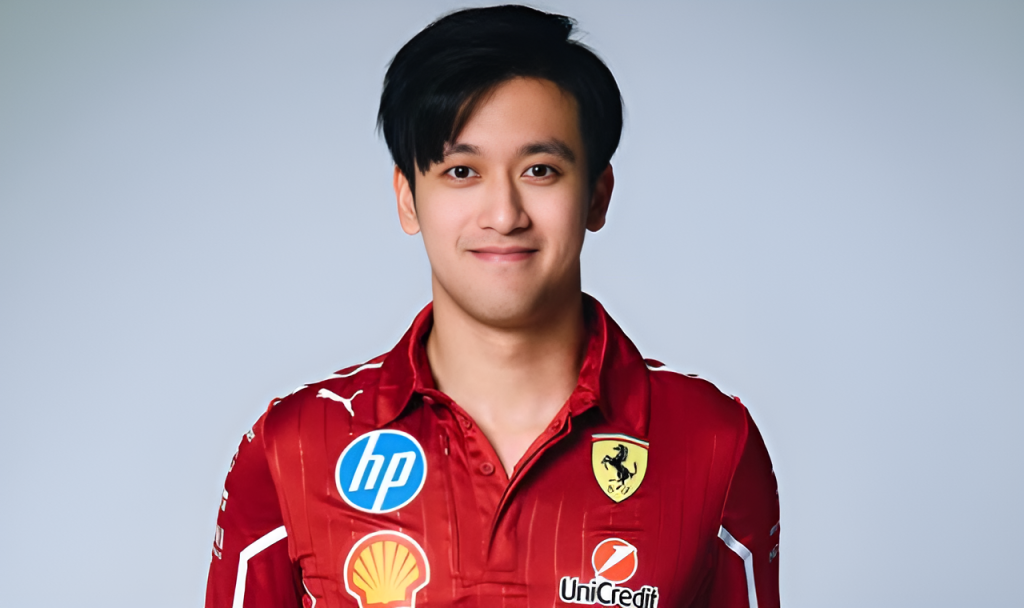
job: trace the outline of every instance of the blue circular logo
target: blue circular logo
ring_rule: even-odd
[[[335,478],[338,489],[343,499],[351,506],[361,511],[372,513],[387,513],[404,507],[416,497],[424,485],[426,474],[426,461],[423,449],[415,438],[404,432],[393,430],[377,430],[362,435],[345,448],[338,461]]]

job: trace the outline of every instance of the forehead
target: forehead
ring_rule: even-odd
[[[577,104],[573,96],[551,81],[534,78],[516,78],[501,83],[482,97],[474,107],[468,119],[452,144],[468,144],[493,147],[517,146],[526,141],[557,139],[578,150],[581,146]]]

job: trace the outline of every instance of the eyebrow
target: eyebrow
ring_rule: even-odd
[[[517,156],[524,157],[539,154],[550,154],[571,163],[576,163],[576,156],[572,149],[563,141],[556,139],[551,139],[545,141],[526,143],[517,150]],[[466,143],[456,143],[445,146],[444,157],[458,154],[481,155],[480,147]]]
[[[552,139],[540,142],[534,142],[526,144],[519,149],[518,156],[523,157],[539,154],[549,154],[560,158],[571,163],[575,163],[576,156],[572,149],[565,143],[557,139]]]
[[[465,143],[456,143],[454,144],[446,144],[443,154],[446,157],[457,154],[461,154],[480,155],[481,153],[480,149],[476,146]]]

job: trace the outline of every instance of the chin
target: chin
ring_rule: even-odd
[[[463,289],[445,290],[448,297],[454,304],[477,322],[493,327],[510,329],[534,325],[543,319],[550,310],[550,294],[536,286],[482,284],[478,283],[473,285],[463,285]]]
[[[472,317],[480,323],[493,327],[512,329],[531,325],[537,323],[538,319],[544,316],[545,306],[532,294],[521,292],[477,294],[464,298],[455,299],[456,303]]]

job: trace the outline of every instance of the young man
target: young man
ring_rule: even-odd
[[[402,229],[422,236],[431,266],[434,297],[393,351],[276,400],[242,441],[228,474],[220,508],[206,602],[209,608],[512,606],[778,606],[778,500],[773,471],[762,440],[745,407],[707,383],[645,360],[599,304],[580,290],[580,255],[585,231],[603,227],[615,179],[609,161],[621,136],[622,112],[618,87],[605,65],[588,49],[570,39],[572,21],[520,6],[455,12],[428,27],[398,52],[387,73],[378,118],[396,163],[394,183]]]

